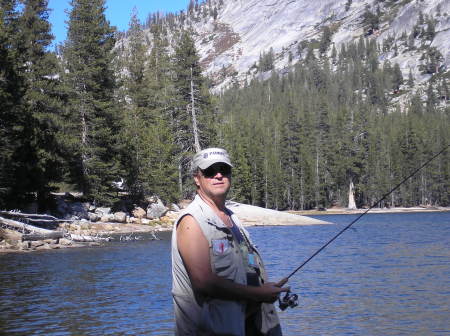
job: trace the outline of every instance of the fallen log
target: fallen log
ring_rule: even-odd
[[[69,222],[73,222],[73,219],[60,219],[50,215],[32,214],[28,214],[20,212],[8,211],[0,211],[0,215],[12,217],[19,217],[24,218],[29,221],[32,222],[56,222],[60,223]]]
[[[44,234],[53,232],[55,231],[41,228],[31,225],[5,218],[0,216],[0,224],[13,229],[20,232],[24,233],[26,232],[35,233],[39,233]]]
[[[67,239],[70,239],[76,242],[93,242],[108,241],[112,240],[108,237],[97,237],[80,235],[74,234],[70,234],[70,237]]]
[[[0,215],[4,215],[16,217],[30,218],[39,219],[44,219],[58,221],[59,219],[53,216],[45,214],[29,214],[13,211],[0,211]]]
[[[42,233],[23,234],[22,237],[22,241],[34,241],[38,240],[55,239],[63,238],[64,237],[64,233],[60,231],[55,231],[53,232],[44,234]]]
[[[28,234],[39,234],[44,236],[48,235],[50,236],[54,234],[57,235],[62,235],[62,237],[57,237],[60,238],[64,237],[76,242],[95,242],[108,241],[112,240],[108,237],[99,237],[79,235],[75,234],[65,233],[58,231],[45,229],[41,228],[31,225],[9,219],[4,218],[0,216],[0,225],[10,228],[16,231],[20,232],[25,235]],[[53,239],[52,237],[48,239]]]

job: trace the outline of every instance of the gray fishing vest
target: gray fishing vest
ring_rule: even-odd
[[[245,336],[246,302],[224,300],[201,296],[193,292],[191,283],[188,274],[178,250],[177,243],[177,233],[176,229],[181,219],[186,215],[191,215],[198,223],[209,244],[211,265],[212,271],[219,276],[240,284],[247,285],[247,267],[238,244],[236,243],[230,230],[206,203],[197,195],[194,200],[182,213],[174,225],[172,236],[172,274],[173,278],[172,289],[176,323],[176,335],[222,335]],[[257,324],[263,335],[281,335],[278,317],[273,304],[262,304],[257,319]],[[247,240],[251,243],[248,232],[243,228],[236,216],[229,211],[234,224],[238,227]],[[262,272],[265,271],[258,255]]]

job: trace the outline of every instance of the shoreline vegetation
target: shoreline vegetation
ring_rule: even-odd
[[[33,230],[33,225],[27,224],[0,216],[0,253],[26,252],[67,248],[74,247],[83,247],[102,246],[105,242],[116,241],[149,240],[158,240],[158,233],[171,231],[173,223],[180,213],[176,212],[169,217],[165,216],[163,220],[155,221],[149,224],[102,222],[93,222],[86,220],[75,220],[71,221],[55,219],[56,225],[53,230],[48,230],[35,226],[36,231]],[[334,224],[329,222],[308,216],[363,214],[368,209],[351,209],[339,207],[317,210],[293,211],[278,211],[234,202],[230,202],[226,205],[236,214],[244,226],[277,226]],[[373,208],[368,212],[371,214],[392,213],[441,212],[450,212],[450,207],[417,206],[416,207]],[[18,213],[21,217],[43,216],[41,215],[29,215]],[[18,229],[19,224],[23,226],[22,230]]]

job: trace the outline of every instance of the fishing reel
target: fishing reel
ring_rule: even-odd
[[[293,308],[297,306],[298,306],[298,295],[290,292],[286,292],[283,298],[279,298],[279,308],[283,311],[287,309],[288,307]]]

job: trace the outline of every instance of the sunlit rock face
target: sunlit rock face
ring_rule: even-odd
[[[362,37],[376,40],[380,47],[380,64],[389,59],[391,64],[398,63],[406,79],[411,71],[417,83],[427,82],[431,74],[423,74],[420,68],[425,48],[434,46],[442,55],[442,60],[439,65],[439,71],[446,72],[450,66],[450,0],[407,0],[403,1],[383,0],[206,0],[191,11],[175,17],[168,31],[183,28],[192,28],[205,75],[210,78],[213,92],[219,92],[233,83],[243,84],[254,78],[267,78],[271,72],[257,66],[261,56],[273,51],[273,69],[280,72],[288,71],[293,65],[306,56],[307,45],[311,43],[319,43],[322,38],[324,29],[329,29],[331,33],[329,46],[325,54],[331,56],[333,45],[338,52],[344,44],[358,40]],[[432,20],[434,33],[431,39],[422,34],[427,31]],[[414,29],[419,32],[418,36],[411,38]],[[152,35],[147,31],[150,41]]]

